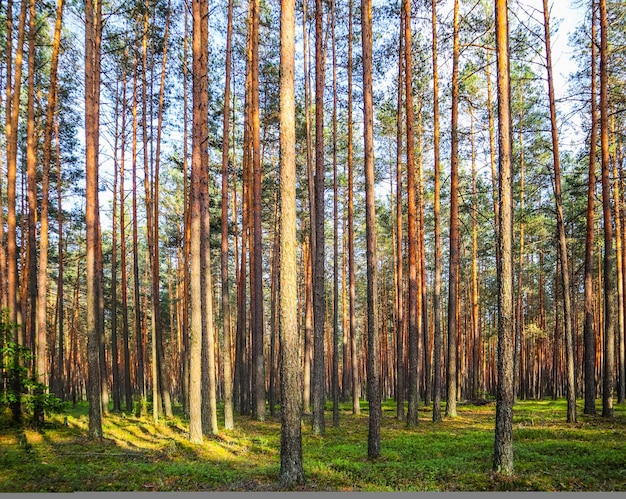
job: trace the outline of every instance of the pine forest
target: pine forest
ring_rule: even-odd
[[[0,450],[0,492],[114,490],[379,490],[626,490],[626,165],[626,8],[613,0],[0,0]]]

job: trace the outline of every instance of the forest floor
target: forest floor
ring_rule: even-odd
[[[491,476],[495,401],[484,405],[459,404],[457,418],[444,418],[443,423],[431,423],[432,408],[421,406],[419,427],[410,430],[395,418],[395,404],[390,400],[383,405],[382,456],[374,461],[367,459],[368,416],[366,402],[360,415],[352,415],[350,403],[341,408],[339,428],[332,428],[332,411],[326,411],[326,436],[318,437],[311,434],[309,416],[303,418],[303,453],[306,484],[300,490],[311,491],[626,491],[626,406],[617,406],[613,419],[582,415],[582,401],[578,401],[578,423],[566,424],[566,401],[519,401],[514,408],[514,441],[515,475],[505,479]],[[270,417],[264,422],[253,421],[248,417],[236,417],[234,431],[221,430],[218,436],[206,437],[202,446],[188,443],[188,426],[186,420],[178,416],[155,425],[151,418],[138,418],[133,415],[108,414],[103,421],[104,441],[95,443],[87,438],[87,405],[79,405],[64,414],[50,416],[42,430],[0,428],[0,492],[147,491],[279,491],[280,419]]]

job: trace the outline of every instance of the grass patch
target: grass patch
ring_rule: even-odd
[[[432,408],[420,406],[418,428],[410,429],[395,419],[394,401],[384,403],[382,437],[382,457],[373,461],[367,458],[368,417],[365,403],[361,415],[352,415],[350,404],[341,405],[340,428],[333,428],[331,413],[327,413],[326,435],[321,438],[310,433],[310,416],[303,417],[303,456],[307,482],[303,490],[316,491],[496,491],[507,490],[574,491],[626,491],[626,407],[618,406],[612,420],[579,414],[578,423],[565,424],[566,401],[522,401],[514,409],[515,476],[505,479],[494,478],[491,474],[495,404],[458,406],[458,416],[436,424],[431,422]],[[80,405],[66,414],[51,417],[40,431],[0,428],[0,492],[147,491],[215,491],[278,490],[280,435],[280,419],[270,418],[264,422],[251,421],[249,417],[236,417],[234,430],[207,437],[201,446],[188,443],[188,422],[179,415],[155,425],[151,419],[112,413],[104,418],[104,441],[95,443],[87,438],[87,405]],[[23,432],[30,446],[19,444]]]

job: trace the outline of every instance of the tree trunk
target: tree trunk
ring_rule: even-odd
[[[338,178],[337,155],[337,62],[335,28],[336,17],[335,12],[335,1],[331,0],[331,26],[332,48],[333,88],[332,144],[333,148],[333,343],[332,376],[333,420],[333,426],[338,428],[339,424],[339,302],[339,267],[338,226],[339,222],[338,217]]]
[[[27,0],[22,0],[18,23],[18,35],[15,56],[15,67],[12,86],[10,79],[12,58],[7,57],[7,105],[6,113],[8,117],[5,129],[6,133],[7,189],[7,295],[10,322],[21,323],[21,316],[18,309],[18,287],[19,279],[17,261],[17,246],[16,187],[18,146],[17,148],[20,97],[22,80],[22,65],[25,30],[25,23],[28,4]],[[11,54],[12,44],[11,39],[12,23],[7,22],[7,54]],[[21,328],[15,328],[15,342],[24,345],[24,339],[21,334]],[[11,19],[11,2],[8,9],[7,20]]]
[[[441,327],[441,278],[442,274],[441,253],[441,223],[440,206],[441,188],[439,154],[439,119],[437,49],[437,33],[436,0],[432,0],[432,55],[433,77],[433,143],[434,165],[434,199],[433,203],[434,219],[435,268],[433,298],[434,345],[433,360],[434,379],[433,390],[433,423],[442,421],[441,408],[442,374],[442,347],[443,339]]]
[[[398,83],[396,157],[396,269],[396,298],[395,302],[396,332],[396,387],[395,391],[397,420],[401,422],[405,420],[404,404],[405,396],[404,355],[404,280],[403,269],[404,259],[402,258],[403,250],[402,183],[402,117],[402,99],[403,69],[405,25],[406,21],[404,9],[401,15],[401,19],[399,36]]]
[[[418,322],[418,293],[422,290],[418,289],[417,249],[417,213],[415,183],[414,129],[414,117],[412,61],[411,4],[410,0],[403,0],[405,51],[405,76],[407,153],[407,185],[408,261],[408,333],[409,367],[407,425],[412,428],[418,424],[418,392],[419,388],[418,367],[418,337],[420,328]]]
[[[561,275],[563,288],[564,308],[566,368],[567,378],[567,422],[576,422],[576,392],[574,366],[574,346],[573,315],[571,299],[568,257],[562,199],[559,147],[552,69],[549,20],[548,0],[543,0],[545,41],[549,96],[554,168],[554,190],[557,215],[557,226],[559,241],[559,248],[562,267]]]
[[[207,78],[208,54],[206,49],[208,41],[208,0],[194,0],[192,4],[193,30],[192,52],[193,56],[192,72],[193,76],[192,148],[191,197],[191,290],[190,359],[190,442],[196,444],[202,443],[202,368],[203,304],[202,280],[203,250],[201,241],[202,231],[202,191],[207,187],[200,184],[205,178],[203,173],[208,165],[208,154],[206,138],[208,130],[208,83]]]
[[[459,61],[459,1],[454,0],[454,26],[453,43],[451,105],[451,163],[450,186],[449,263],[448,333],[447,351],[448,350],[446,373],[447,377],[446,416],[456,417],[457,381],[457,345],[459,332],[457,320],[460,307],[458,302],[460,269],[459,186],[459,144],[458,121],[459,93],[458,71]]]
[[[99,239],[98,198],[98,145],[99,123],[100,73],[101,3],[85,0],[85,104],[86,184],[86,225],[87,229],[86,246],[86,268],[87,292],[86,297],[87,325],[89,427],[89,436],[93,439],[103,439],[100,376],[99,338],[100,309],[98,301],[98,271],[97,267]]]
[[[298,355],[297,274],[296,205],[295,114],[294,88],[295,60],[295,0],[281,0],[281,60],[280,83],[280,183],[281,193],[280,238],[280,280],[279,289],[280,315],[281,423],[280,479],[282,486],[289,489],[304,482],[304,475],[302,459],[301,400],[300,360]]]
[[[367,372],[369,412],[368,457],[373,458],[379,457],[381,452],[380,431],[382,414],[381,403],[379,361],[377,268],[376,243],[376,223],[374,191],[375,180],[374,176],[373,103],[372,64],[372,5],[371,0],[361,0],[361,28],[362,36],[364,127],[364,158],[366,202],[366,232],[367,248],[366,252],[367,270]]]
[[[600,123],[602,191],[604,229],[604,299],[605,307],[604,311],[603,360],[603,379],[602,396],[603,404],[602,417],[613,418],[613,393],[615,386],[615,375],[614,371],[615,357],[615,289],[613,274],[615,270],[615,253],[613,247],[613,237],[611,209],[609,169],[610,168],[609,153],[608,108],[608,31],[607,8],[606,0],[599,0],[600,14],[600,33],[601,37],[600,50]]]
[[[312,401],[313,405],[312,430],[315,435],[323,435],[325,431],[324,411],[326,378],[325,369],[324,340],[325,324],[325,235],[324,231],[325,219],[324,211],[325,207],[325,192],[324,179],[325,175],[324,152],[324,97],[325,75],[325,52],[323,48],[323,0],[316,0],[315,5],[315,142],[315,220],[313,254],[313,303],[314,327],[313,350],[313,372]]]
[[[231,322],[230,299],[230,283],[228,267],[228,236],[229,232],[228,215],[228,200],[229,192],[228,188],[229,176],[228,172],[230,120],[230,95],[231,75],[233,8],[233,0],[229,0],[228,8],[224,96],[223,123],[222,150],[221,233],[221,283],[223,326],[224,389],[224,426],[226,430],[234,429],[232,364],[231,357]]]
[[[360,385],[356,330],[356,286],[354,252],[354,191],[353,136],[352,81],[353,59],[352,51],[353,47],[353,22],[352,18],[353,6],[352,0],[349,0],[348,21],[349,25],[348,32],[347,91],[348,96],[347,103],[347,156],[348,178],[348,236],[349,298],[350,318],[349,322],[351,351],[352,379],[352,390],[353,414],[360,414],[360,403],[359,398],[361,389]]]
[[[253,385],[252,396],[252,418],[262,422],[265,418],[265,369],[264,346],[263,293],[262,260],[261,191],[262,174],[261,169],[259,86],[259,77],[258,73],[259,61],[259,13],[260,5],[258,0],[251,0],[251,32],[250,36],[251,50],[251,95],[252,165],[252,224],[251,281],[251,317],[252,339],[252,381]]]
[[[138,100],[138,62],[135,54],[133,65],[133,99],[132,112],[133,116],[132,147],[132,242],[133,264],[133,290],[134,314],[137,362],[136,378],[136,382],[139,393],[139,411],[142,416],[146,413],[146,390],[144,356],[143,345],[143,331],[141,305],[139,271],[138,234],[137,188],[137,142],[138,118],[137,114]]]
[[[495,8],[498,87],[498,106],[499,174],[499,220],[498,243],[500,258],[498,269],[498,342],[496,416],[493,471],[506,477],[513,473],[513,435],[512,431],[513,413],[513,373],[514,333],[512,228],[512,185],[510,88],[507,0],[496,0]]]

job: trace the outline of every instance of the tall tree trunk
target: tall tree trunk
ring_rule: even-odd
[[[477,399],[479,394],[479,350],[481,343],[480,331],[479,290],[478,267],[478,226],[477,222],[478,214],[477,164],[476,160],[475,127],[474,109],[470,103],[471,131],[470,130],[471,141],[472,201],[472,246],[471,285],[471,357],[472,361],[471,368],[471,387],[470,394],[472,399]]]
[[[118,303],[117,296],[117,201],[117,191],[119,174],[118,147],[119,138],[121,133],[119,128],[119,98],[116,94],[115,110],[114,159],[112,213],[112,219],[111,260],[111,284],[110,288],[111,302],[111,356],[112,378],[113,404],[113,411],[118,413],[121,409],[121,393],[118,349],[117,318],[117,307]],[[122,101],[122,108],[126,103]]]
[[[325,205],[324,194],[325,190],[324,181],[325,175],[324,152],[324,97],[325,75],[325,52],[323,48],[323,0],[316,0],[315,5],[315,155],[315,190],[314,194],[315,204],[315,220],[313,254],[313,303],[314,327],[313,350],[313,372],[312,401],[313,405],[312,430],[315,435],[323,435],[325,431],[324,410],[326,381],[324,348],[325,316],[325,236],[324,229],[325,217],[324,213]]]
[[[295,71],[295,0],[281,0],[281,60],[280,83],[280,186],[281,190],[280,233],[280,282],[279,287],[280,319],[281,419],[281,450],[280,481],[284,487],[291,488],[304,482],[304,475],[302,459],[301,412],[301,397],[300,360],[298,354],[297,274],[296,203],[295,116],[294,85]]]
[[[613,393],[615,386],[615,375],[614,371],[615,357],[615,288],[613,275],[615,263],[615,254],[613,246],[613,235],[611,209],[609,169],[610,168],[609,147],[608,112],[608,31],[607,8],[606,0],[599,0],[600,14],[600,123],[602,191],[604,229],[604,298],[605,308],[604,312],[603,359],[603,379],[602,396],[603,404],[602,417],[613,417]]]
[[[496,0],[495,15],[498,86],[498,109],[499,171],[499,220],[498,243],[500,258],[500,264],[498,268],[498,341],[496,417],[493,470],[497,473],[506,476],[513,474],[513,435],[512,431],[513,413],[513,393],[514,319],[513,296],[512,209],[512,153],[509,54],[508,25],[507,0]]]
[[[126,225],[125,210],[126,206],[125,199],[125,165],[126,143],[126,68],[124,64],[122,80],[123,89],[122,90],[122,110],[120,168],[119,175],[120,179],[119,188],[120,258],[121,276],[121,298],[122,320],[123,351],[124,361],[124,394],[126,411],[129,412],[133,410],[131,376],[131,365],[128,310],[128,283],[126,253]],[[128,54],[127,51],[125,51],[125,60]]]
[[[367,247],[366,251],[367,271],[367,370],[369,415],[368,458],[377,458],[381,453],[380,430],[382,414],[381,404],[379,360],[377,269],[376,242],[376,223],[374,191],[375,182],[374,171],[373,124],[372,39],[372,5],[371,0],[361,0],[361,19],[363,75],[364,154],[366,209],[366,233]]]
[[[25,24],[28,3],[27,0],[22,0],[18,23],[18,35],[15,56],[15,68],[13,77],[11,82],[12,52],[12,2],[8,3],[7,22],[7,99],[6,112],[7,120],[5,128],[6,136],[7,191],[7,299],[9,310],[9,318],[12,323],[22,322],[18,309],[18,287],[19,279],[17,261],[17,240],[16,236],[17,228],[16,205],[17,148],[19,109],[22,79],[22,66]],[[23,344],[24,340],[21,334],[21,328],[15,328],[15,336],[14,341],[19,344]],[[13,415],[18,416],[15,410],[17,402],[13,406]]]
[[[49,238],[49,220],[48,213],[50,166],[51,162],[54,125],[54,117],[56,108],[58,76],[58,62],[60,47],[64,0],[58,0],[57,5],[51,60],[50,79],[48,95],[48,106],[46,112],[46,123],[44,133],[42,167],[42,194],[40,218],[39,257],[39,264],[37,280],[38,295],[37,300],[37,318],[38,344],[46,347],[46,302]],[[44,357],[44,361],[37,357],[39,364],[37,368],[40,382],[48,384],[46,378],[48,371]]]
[[[613,202],[615,234],[616,270],[617,294],[617,325],[616,336],[617,340],[616,351],[617,358],[616,367],[617,368],[616,379],[617,403],[620,404],[624,402],[622,394],[622,388],[624,385],[624,378],[622,371],[624,365],[623,346],[623,341],[626,321],[624,300],[625,296],[624,283],[624,266],[623,227],[624,223],[622,213],[620,187],[620,180],[618,168],[619,159],[619,143],[616,143],[613,155],[612,169],[613,171]],[[615,120],[612,116],[611,123],[611,133],[614,143],[616,139],[615,126]]]
[[[85,110],[86,178],[86,225],[87,229],[86,246],[86,268],[87,292],[86,297],[87,319],[88,385],[89,417],[89,437],[98,440],[102,438],[102,412],[101,401],[99,344],[100,340],[100,309],[99,305],[97,255],[100,243],[99,236],[98,199],[98,148],[100,85],[100,48],[102,21],[102,6],[99,1],[85,0]]]
[[[332,376],[333,420],[333,427],[339,427],[339,364],[339,252],[338,241],[339,237],[338,228],[338,177],[337,154],[337,62],[335,28],[336,16],[336,11],[335,1],[331,0],[331,38],[332,36],[333,100],[332,131],[333,163],[333,343]]]
[[[35,130],[35,68],[36,40],[35,5],[34,0],[29,0],[28,56],[27,69],[28,73],[27,94],[27,122],[26,126],[27,134],[26,160],[27,172],[27,201],[28,207],[27,218],[27,276],[28,301],[25,308],[28,312],[27,326],[29,339],[34,343],[36,356],[35,365],[37,379],[43,382],[45,378],[46,366],[46,342],[45,327],[39,336],[37,329],[37,211],[37,152]],[[43,413],[40,407],[35,407],[35,421],[37,425],[43,423]]]
[[[514,355],[514,363],[513,372],[514,380],[513,384],[514,388],[514,404],[519,393],[523,396],[521,389],[522,379],[520,365],[521,358],[522,339],[524,324],[524,284],[523,275],[524,270],[525,216],[525,171],[526,169],[523,134],[524,130],[524,113],[523,90],[521,85],[518,89],[520,101],[519,120],[519,129],[518,138],[519,150],[517,154],[519,158],[519,210],[521,214],[521,218],[519,224],[519,250],[516,307],[516,311]]]
[[[173,416],[172,409],[169,382],[166,367],[166,362],[163,341],[163,329],[161,317],[160,288],[159,243],[159,179],[163,114],[165,90],[165,81],[167,65],[167,47],[170,18],[170,6],[168,2],[163,41],[163,48],[157,117],[156,149],[154,171],[154,179],[152,185],[153,213],[152,240],[153,238],[152,272],[153,317],[156,313],[155,334],[157,372],[159,380],[160,394],[162,399],[165,416],[169,418]]]
[[[263,294],[262,261],[261,191],[262,174],[260,136],[259,77],[259,13],[260,5],[258,0],[251,0],[251,32],[250,36],[251,52],[251,96],[252,164],[252,236],[251,269],[251,317],[252,339],[252,381],[253,385],[252,396],[252,418],[262,422],[265,418],[265,369],[264,346]]]
[[[446,416],[453,417],[457,415],[456,407],[457,391],[457,345],[459,333],[457,319],[460,307],[458,303],[460,268],[459,185],[459,144],[458,121],[459,93],[458,70],[459,62],[459,1],[454,0],[454,24],[451,95],[451,163],[450,186],[449,263],[449,278],[448,319],[447,367],[446,371],[447,377]]]
[[[183,399],[183,410],[185,415],[189,415],[189,388],[190,378],[189,374],[190,358],[189,329],[190,277],[190,265],[191,227],[190,218],[191,214],[190,189],[188,158],[188,37],[188,15],[189,9],[184,9],[183,62],[182,66],[183,72],[183,204],[184,208],[183,215],[183,239],[182,260],[183,264],[182,275],[182,337],[181,368]]]
[[[65,313],[64,284],[64,249],[63,226],[61,160],[58,116],[54,116],[54,122],[57,158],[57,214],[58,236],[58,244],[57,248],[58,258],[57,289],[57,312],[58,342],[57,381],[56,394],[64,402],[67,394],[67,371],[65,368],[65,340],[64,317]]]
[[[132,149],[132,238],[133,268],[133,290],[135,330],[137,362],[136,380],[140,401],[139,412],[144,416],[147,410],[146,405],[146,387],[143,342],[143,331],[141,305],[139,271],[138,234],[137,187],[137,131],[138,127],[137,123],[138,119],[137,115],[138,99],[138,63],[136,55],[133,64],[133,99],[132,112],[133,116]]]
[[[228,1],[228,11],[225,71],[222,154],[221,229],[221,291],[223,323],[224,393],[224,425],[226,430],[234,429],[232,364],[231,357],[231,322],[230,299],[230,283],[228,267],[228,236],[229,232],[228,211],[228,198],[229,194],[228,185],[229,180],[228,167],[229,160],[230,106],[231,65],[232,51],[233,0]]]
[[[360,414],[360,403],[359,399],[361,389],[360,384],[356,329],[356,286],[354,252],[354,175],[353,152],[353,136],[352,81],[353,59],[353,22],[352,18],[353,6],[352,0],[349,0],[348,23],[349,23],[348,34],[347,89],[348,98],[347,103],[347,156],[348,178],[348,250],[349,282],[349,298],[350,318],[349,323],[351,351],[352,379],[352,390],[353,414]]]
[[[202,180],[206,180],[202,173],[208,165],[208,147],[205,139],[208,131],[208,105],[207,80],[208,54],[206,49],[208,41],[208,0],[192,0],[193,32],[192,52],[193,56],[192,75],[193,73],[192,152],[191,193],[191,319],[190,330],[190,443],[198,444],[202,442],[202,347],[203,325],[202,280],[203,250],[201,241],[202,231],[202,191],[206,186],[201,185]]]
[[[408,332],[409,366],[408,397],[407,424],[410,428],[416,426],[418,422],[418,391],[419,387],[418,368],[418,338],[419,334],[418,313],[418,284],[417,254],[418,250],[417,229],[417,213],[415,183],[414,129],[414,118],[412,58],[411,5],[410,0],[403,0],[405,52],[405,82],[406,108],[406,128],[407,140],[406,144],[407,178],[407,189],[408,257]]]
[[[552,146],[554,166],[554,190],[557,215],[557,226],[559,241],[559,250],[562,267],[561,277],[563,286],[566,364],[567,382],[567,422],[576,422],[576,393],[574,363],[574,338],[570,283],[568,257],[562,199],[559,146],[555,99],[552,69],[548,0],[543,0],[544,20],[544,27],[548,81],[552,138]]]
[[[442,347],[443,339],[441,327],[441,278],[442,274],[441,253],[441,222],[440,207],[441,189],[439,152],[439,110],[438,97],[437,32],[437,21],[436,10],[437,0],[432,0],[432,55],[433,77],[433,138],[434,170],[434,199],[433,203],[434,219],[435,268],[433,298],[434,347],[433,358],[434,381],[433,388],[433,423],[442,421],[441,408],[442,374]]]
[[[403,93],[402,89],[404,65],[403,66],[405,27],[406,20],[404,9],[401,15],[399,41],[397,112],[396,151],[396,272],[396,298],[395,302],[396,310],[396,387],[395,391],[397,420],[405,421],[404,403],[405,397],[404,352],[404,280],[403,269],[404,259],[402,258],[403,250],[402,183],[402,141],[403,137],[402,112]]]

